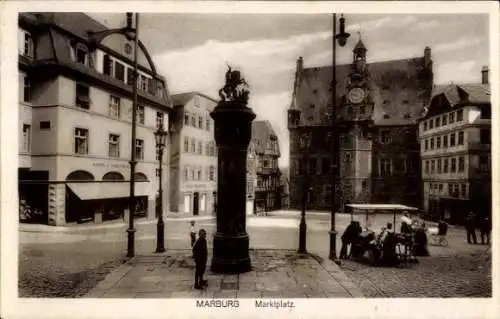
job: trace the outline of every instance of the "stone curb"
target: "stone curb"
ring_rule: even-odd
[[[127,227],[128,224],[125,222],[114,222],[116,223],[102,224],[92,224],[76,226],[53,226],[37,224],[28,224],[20,223],[18,228],[20,232],[48,233],[59,233],[75,231],[95,230],[100,229],[107,229],[114,228]],[[165,221],[188,221],[193,220],[197,221],[204,220],[212,220],[216,218],[212,216],[201,216],[199,217],[169,217],[165,218]],[[154,219],[155,220],[139,220],[135,222],[135,225],[139,225],[156,224],[158,220]]]
[[[363,298],[365,297],[360,288],[350,279],[345,274],[340,267],[334,262],[327,258],[328,259],[324,259],[319,263],[330,275],[335,280],[349,293],[351,297],[356,298]]]
[[[119,267],[106,276],[105,279],[98,283],[97,286],[90,290],[87,294],[82,297],[86,298],[97,298],[102,297],[103,294],[115,285],[130,271],[134,268],[133,265],[127,264],[129,263],[124,263]]]

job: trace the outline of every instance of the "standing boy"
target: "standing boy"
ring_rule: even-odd
[[[191,225],[190,230],[191,246],[192,247],[194,246],[196,239],[196,237],[195,222],[193,219],[190,223]]]
[[[204,229],[200,229],[199,234],[199,238],[195,243],[192,249],[195,261],[195,280],[194,289],[202,289],[207,285],[207,281],[203,279],[203,275],[205,271],[207,260],[207,256],[208,252],[206,238],[206,232]]]

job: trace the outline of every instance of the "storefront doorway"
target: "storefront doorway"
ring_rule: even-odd
[[[199,216],[199,193],[197,192],[194,193],[193,204],[193,215],[197,216],[198,214]]]

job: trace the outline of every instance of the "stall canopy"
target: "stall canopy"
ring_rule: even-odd
[[[95,200],[100,199],[121,198],[130,197],[130,183],[126,182],[104,182],[100,183],[92,182],[90,183],[67,183],[67,186],[82,200]],[[135,196],[148,196],[148,190],[149,182],[135,182]]]
[[[397,204],[348,204],[345,206],[347,206],[355,210],[372,211],[385,211],[414,211],[419,210],[418,208]]]

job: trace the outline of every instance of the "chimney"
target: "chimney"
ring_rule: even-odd
[[[482,76],[482,84],[489,84],[489,69],[487,65],[483,66],[481,70]]]
[[[431,62],[431,49],[429,47],[425,47],[424,52],[424,66],[427,67],[428,67]]]
[[[296,64],[296,70],[297,74],[301,74],[303,69],[303,57],[299,57]]]

